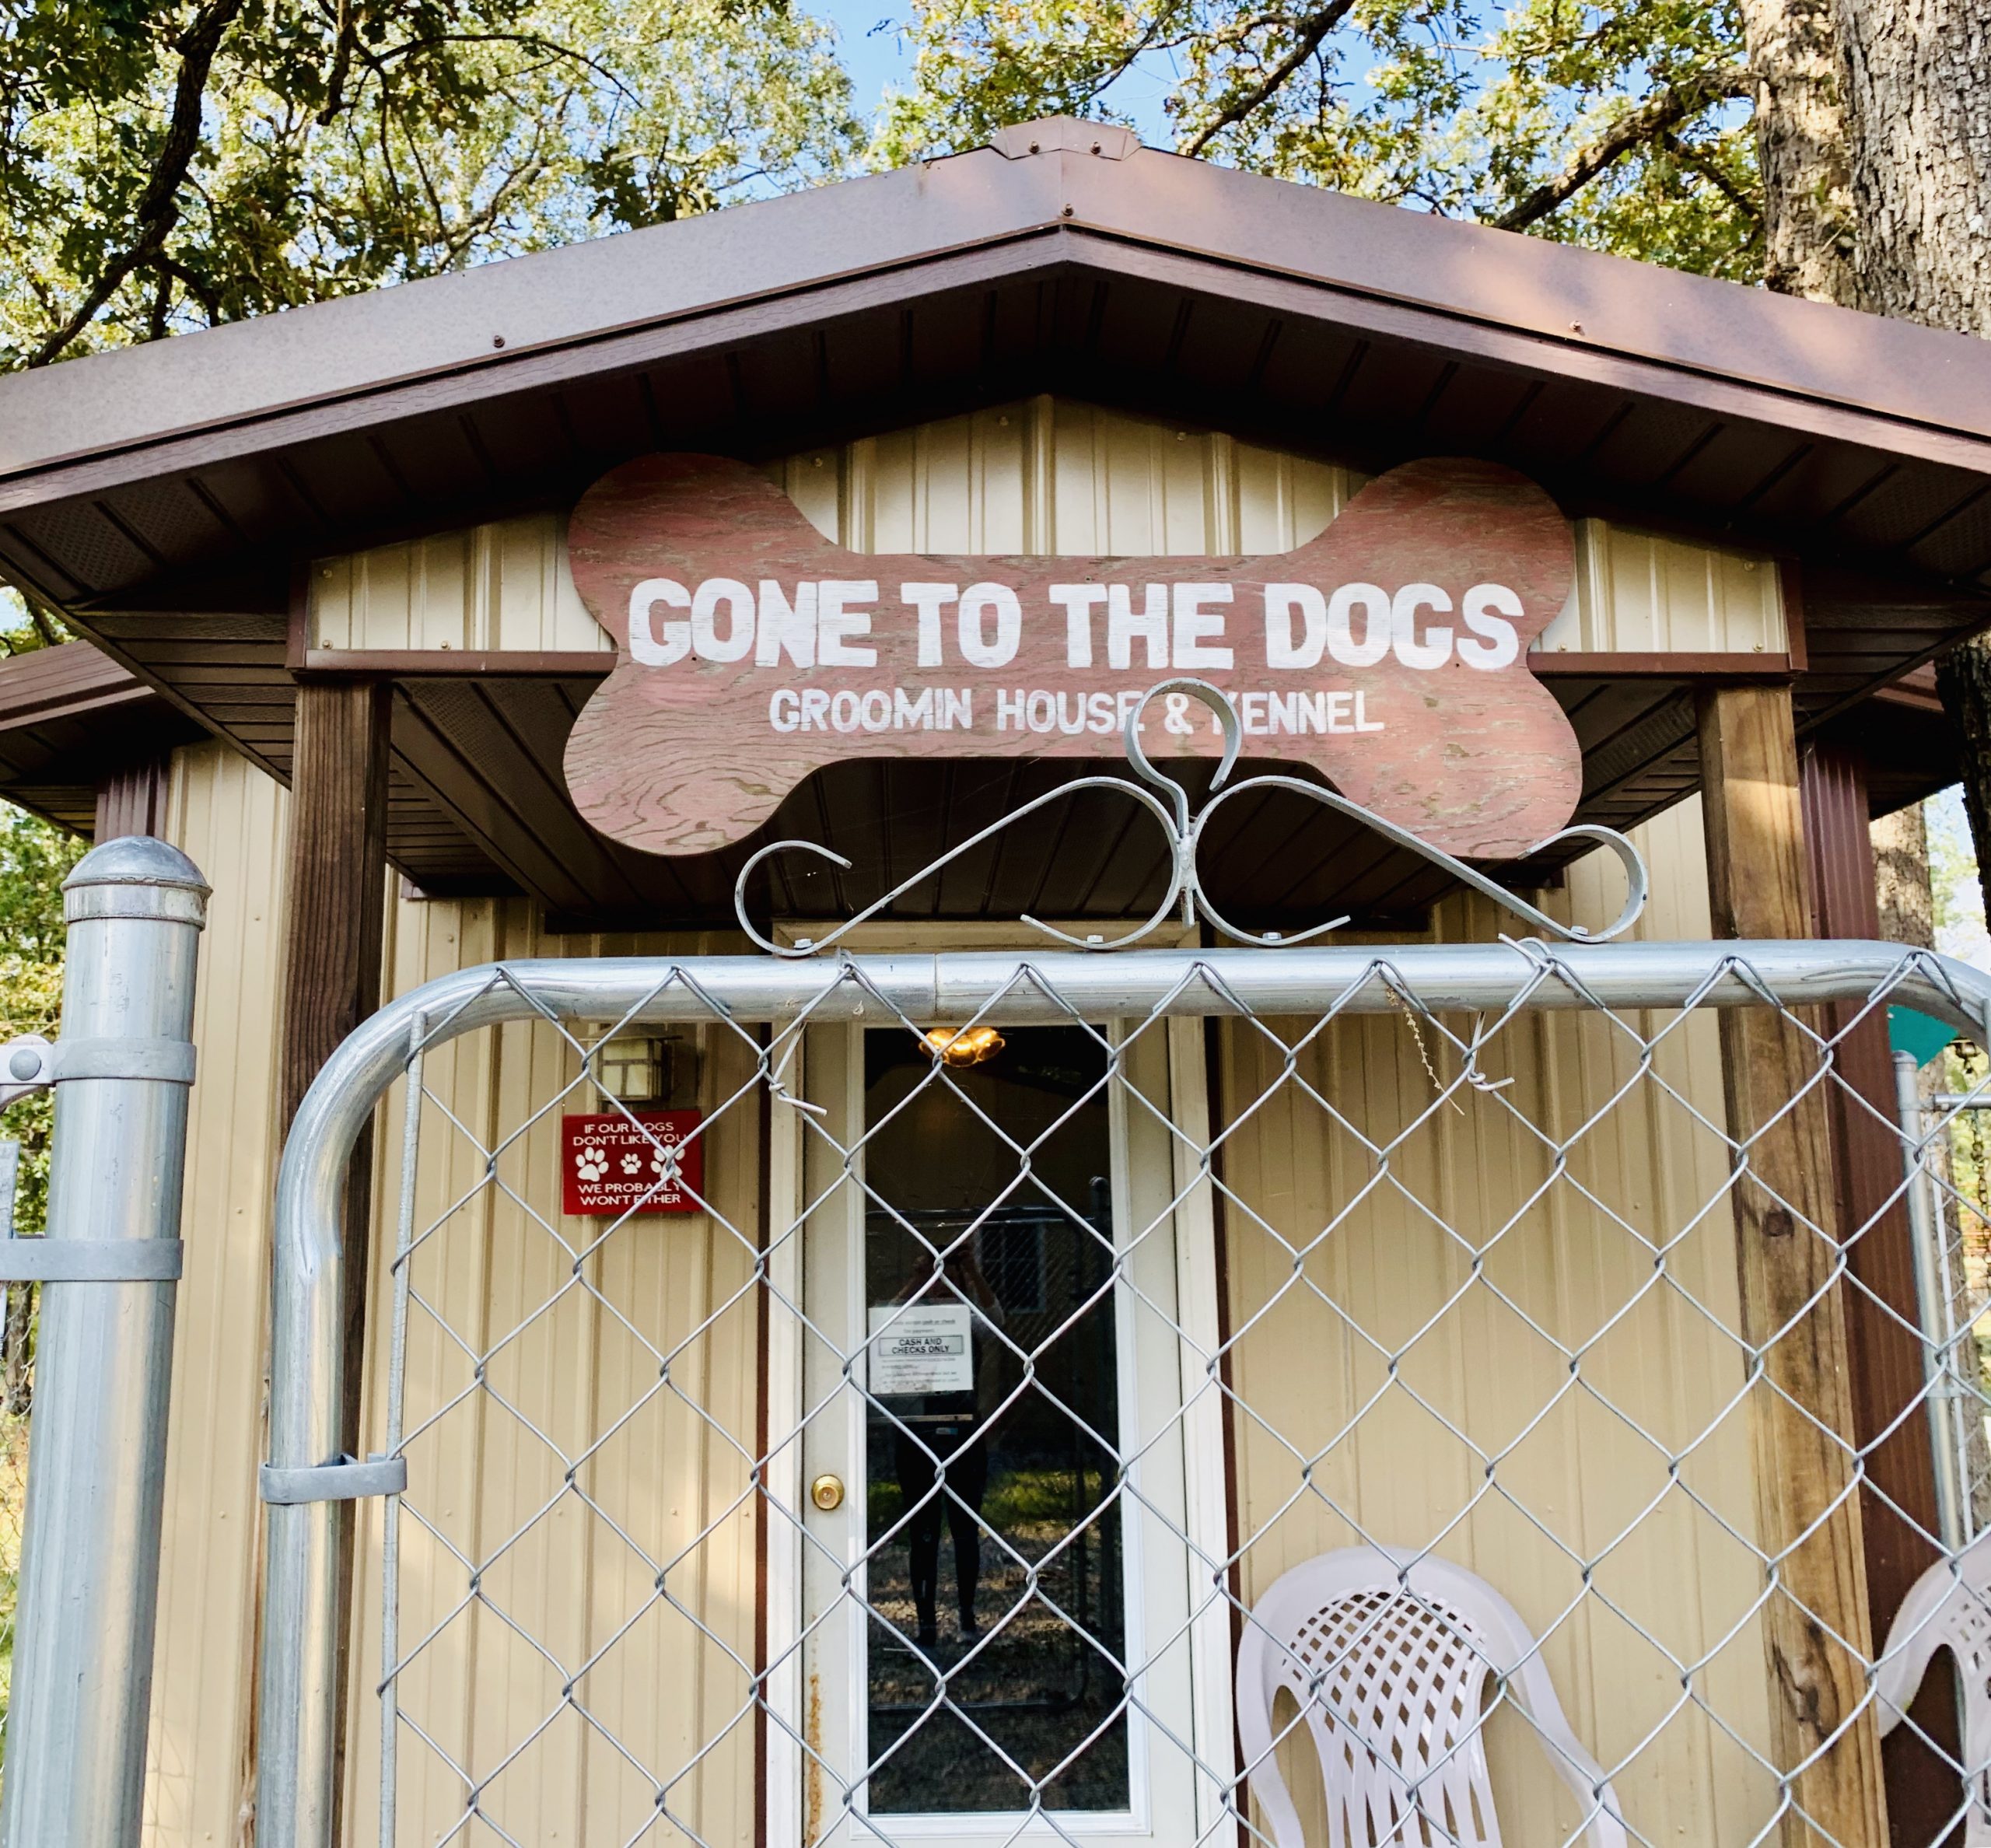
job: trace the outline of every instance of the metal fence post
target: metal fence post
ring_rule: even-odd
[[[1947,1548],[1961,1549],[1968,1535],[1966,1450],[1959,1414],[1957,1346],[1959,1339],[1943,1244],[1940,1203],[1929,1167],[1930,1115],[1919,1092],[1918,1061],[1912,1052],[1895,1052],[1897,1111],[1902,1132],[1907,1201],[1912,1238],[1941,1542]],[[1939,1133],[1947,1135],[1947,1125],[1939,1118]]]
[[[7,1076],[57,1087],[47,1239],[20,1241],[5,1261],[42,1280],[40,1344],[0,1829],[3,1848],[131,1848],[139,1839],[156,1601],[167,1412],[189,1086],[196,950],[209,888],[186,856],[157,838],[128,836],[86,854],[63,886],[68,936],[61,1037],[37,1073],[32,1050],[12,1053]]]

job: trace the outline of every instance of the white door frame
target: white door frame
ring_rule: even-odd
[[[1223,1402],[1214,1372],[1218,1321],[1212,1189],[1194,1152],[1208,1146],[1209,1111],[1201,1022],[1152,1023],[1128,1045],[1108,1095],[1113,1224],[1121,1250],[1136,1240],[1114,1295],[1122,1444],[1136,1472],[1120,1517],[1128,1660],[1144,1662],[1127,1717],[1130,1808],[1117,1813],[1058,1811],[1056,1825],[1017,1812],[895,1814],[871,1824],[843,1793],[867,1754],[869,1716],[862,1605],[842,1594],[859,1572],[866,1543],[866,1434],[863,1398],[843,1384],[841,1359],[864,1339],[864,1197],[859,1188],[837,1184],[861,1122],[865,1080],[862,1029],[812,1025],[787,1063],[782,1090],[802,1104],[774,1101],[768,1180],[774,1307],[768,1359],[769,1430],[780,1445],[770,1461],[768,1575],[770,1708],[766,1790],[768,1848],[946,1838],[957,1848],[985,1848],[1064,1832],[1156,1848],[1190,1848],[1220,1817],[1233,1758]],[[841,1507],[827,1513],[812,1506],[807,1486],[825,1472],[849,1486]],[[1194,1766],[1177,1741],[1193,1741]]]

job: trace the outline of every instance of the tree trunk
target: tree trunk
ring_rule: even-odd
[[[1925,815],[1918,802],[1873,823],[1870,830],[1876,868],[1876,889],[1881,936],[1887,940],[1922,948],[1935,947],[1933,897]]]
[[[1773,291],[1860,306],[1851,222],[1847,117],[1835,39],[1832,0],[1741,0],[1741,11],[1755,90],[1754,121],[1765,194],[1765,282]]]
[[[1991,16],[1981,0],[1838,0],[1837,9],[1846,113],[1854,128],[1849,145],[1851,198],[1858,228],[1855,255],[1861,306],[1873,312],[1980,337],[1991,337]]]
[[[1848,137],[1847,167],[1856,226],[1856,306],[1980,338],[1991,338],[1991,19],[1981,0],[1835,0]],[[1966,746],[1959,768],[1982,884],[1991,870],[1991,642],[1966,642],[1938,666],[1938,688],[1945,708]]]
[[[1939,660],[1936,675],[1939,695],[1962,743],[1962,757],[1958,766],[1982,887],[1991,868],[1991,650],[1982,639],[1959,646]],[[1991,899],[1987,899],[1987,915],[1991,915]]]

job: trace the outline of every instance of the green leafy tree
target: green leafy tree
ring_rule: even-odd
[[[1229,0],[1152,0],[1133,8],[1101,0],[915,0],[910,24],[915,81],[888,103],[873,150],[880,163],[975,145],[1003,123],[1050,112],[1124,117],[1128,86],[1159,82],[1178,151],[1279,176],[1741,279],[1755,279],[1761,264],[1761,216],[1741,19],[1731,0],[1530,0],[1500,16],[1467,0],[1329,0],[1321,6],[1263,6]]]
[[[59,1028],[65,942],[61,883],[88,845],[9,803],[0,802],[0,1041],[30,1032],[55,1038]],[[44,1229],[54,1108],[52,1094],[44,1090],[0,1111],[0,1136],[20,1143],[13,1228],[17,1234],[37,1234]],[[33,1293],[30,1286],[15,1286],[0,1291],[0,1424],[29,1410],[34,1340]],[[32,652],[61,638],[45,615],[30,612],[12,593],[0,593],[0,649],[10,654]],[[0,1429],[0,1580],[5,1570],[6,1461],[12,1440]]]
[[[0,365],[41,365],[75,352],[260,313],[699,211],[751,193],[803,186],[847,166],[860,141],[829,28],[775,0],[0,0]]]
[[[59,1026],[64,943],[61,884],[86,845],[12,805],[0,802],[0,1040],[33,1031],[54,1038]],[[10,1687],[28,1430],[37,1321],[33,1286],[0,1286],[0,1716],[4,1716]],[[0,1111],[0,1135],[20,1143],[13,1228],[19,1234],[40,1234],[45,1223],[54,1104],[51,1093],[39,1092]],[[1,594],[0,627],[0,647],[18,653],[47,645],[48,636],[14,600]]]

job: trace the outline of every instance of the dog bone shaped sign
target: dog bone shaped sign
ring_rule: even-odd
[[[1223,689],[1241,715],[1247,756],[1311,765],[1344,795],[1458,856],[1496,859],[1519,855],[1567,823],[1580,789],[1580,751],[1559,706],[1528,670],[1527,648],[1566,603],[1574,567],[1570,527],[1542,489],[1500,466],[1461,459],[1413,461],[1366,484],[1321,536],[1286,554],[1239,558],[947,557],[859,555],[828,542],[766,477],[738,460],[674,453],[620,466],[586,492],[570,519],[569,554],[580,596],[618,646],[616,667],[580,714],[565,753],[566,780],[579,812],[600,832],[639,849],[673,856],[713,851],[747,836],[810,772],[847,758],[1111,755],[1144,690],[1164,676],[1193,674]],[[1205,709],[1176,693],[1149,709],[1142,743],[1150,756],[1219,754],[1222,734]]]

